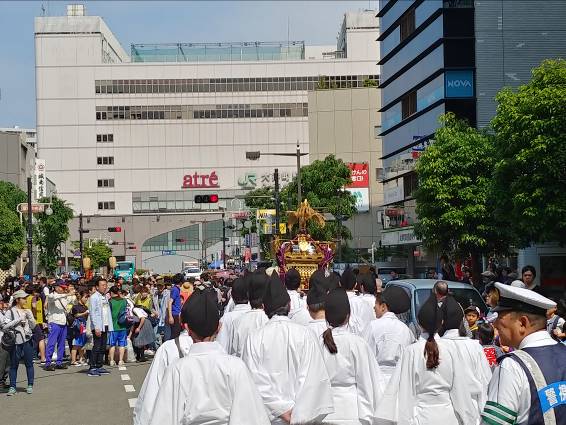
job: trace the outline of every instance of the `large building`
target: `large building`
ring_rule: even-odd
[[[83,8],[69,7],[67,17],[37,17],[35,23],[38,157],[45,159],[50,179],[57,184],[59,195],[70,202],[77,213],[100,217],[159,215],[164,222],[172,214],[197,214],[204,209],[209,212],[242,209],[241,195],[254,188],[273,185],[273,168],[279,168],[282,185],[291,180],[295,170],[295,160],[289,157],[265,156],[254,162],[246,160],[246,151],[275,152],[294,152],[298,143],[303,153],[309,150],[308,109],[308,92],[321,84],[336,87],[361,87],[366,80],[377,81],[378,35],[375,11],[364,11],[349,15],[340,31],[337,46],[310,46],[301,41],[263,42],[148,44],[131,45],[128,53],[120,44],[101,17],[85,16]],[[175,238],[170,231],[157,235],[148,230],[134,235],[139,250],[134,254],[139,262],[162,252],[188,253],[185,238]],[[217,193],[221,200],[215,205],[194,204],[195,195]],[[348,23],[372,21],[372,29]]]
[[[384,225],[382,244],[406,248],[405,252],[412,272],[423,272],[425,265],[435,263],[425,256],[412,256],[421,252],[412,227],[417,219],[412,193],[417,183],[414,167],[419,154],[433,141],[440,114],[452,112],[475,126],[482,127],[488,125],[496,110],[495,95],[504,86],[515,87],[530,81],[532,68],[537,66],[546,58],[566,57],[566,44],[560,42],[566,35],[566,1],[529,1],[417,0],[411,1],[381,0],[378,15],[380,22],[380,74],[384,180]]]

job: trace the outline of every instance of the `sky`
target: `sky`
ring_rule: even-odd
[[[131,43],[255,41],[279,41],[287,39],[288,26],[291,40],[302,40],[311,45],[327,45],[335,43],[345,10],[378,9],[377,0],[349,1],[176,1],[169,2],[139,1],[70,1],[0,1],[0,127],[35,128],[35,118],[34,33],[33,26],[34,17],[42,15],[42,5],[47,16],[65,16],[66,4],[77,3],[85,4],[87,15],[102,17],[128,53]]]

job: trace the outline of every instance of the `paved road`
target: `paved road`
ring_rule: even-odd
[[[92,425],[106,424],[111,425],[132,425],[132,411],[138,393],[150,363],[141,363],[127,363],[120,371],[118,367],[106,367],[112,374],[99,377],[90,377],[86,376],[87,368],[70,367],[66,370],[58,370],[54,372],[46,372],[35,364],[35,377],[34,392],[31,396],[25,393],[26,384],[24,364],[20,365],[18,372],[18,393],[12,397],[7,397],[4,391],[0,390],[1,423],[16,425],[36,424],[41,425],[59,425],[63,424]]]

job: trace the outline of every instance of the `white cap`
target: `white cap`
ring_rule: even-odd
[[[498,283],[494,283],[499,292],[500,296],[498,304],[493,310],[497,312],[502,311],[521,311],[527,313],[542,315],[546,315],[546,310],[556,307],[556,303],[553,301],[531,290]]]
[[[526,287],[525,283],[520,280],[513,280],[510,285],[513,287],[523,288],[527,288]]]

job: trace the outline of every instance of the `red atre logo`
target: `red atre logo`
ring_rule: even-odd
[[[195,172],[193,175],[188,174],[183,177],[183,182],[182,189],[197,188],[219,188],[218,177],[215,171],[213,171],[209,174],[199,174]]]

